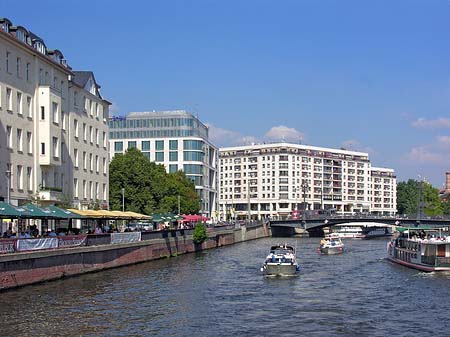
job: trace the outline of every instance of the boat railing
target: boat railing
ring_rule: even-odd
[[[422,256],[421,258],[421,262],[425,264],[430,265],[437,267],[450,267],[450,257],[446,257],[428,256]]]

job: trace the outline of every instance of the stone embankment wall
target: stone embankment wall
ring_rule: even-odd
[[[121,244],[113,244],[70,248],[55,250],[47,250],[0,255],[0,290],[22,286],[40,282],[112,268],[184,254],[223,246],[245,241],[266,237],[270,235],[269,229],[265,225],[252,227],[244,227],[208,233],[208,239],[200,245],[194,244],[192,235],[181,235],[177,232],[170,236],[143,241]]]

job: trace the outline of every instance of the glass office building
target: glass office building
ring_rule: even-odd
[[[218,203],[217,192],[218,149],[208,140],[208,127],[192,114],[183,110],[174,111],[142,112],[135,112],[123,117],[110,117],[109,123],[110,131],[110,160],[117,153],[123,153],[130,148],[137,148],[151,161],[165,166],[167,172],[175,172],[181,169],[195,184],[196,190],[201,199],[201,211],[204,216],[213,217],[216,213]]]

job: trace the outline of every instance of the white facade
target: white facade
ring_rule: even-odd
[[[220,148],[219,211],[221,219],[260,219],[269,217],[289,216],[293,210],[329,210],[342,214],[351,214],[359,212],[366,212],[384,214],[396,214],[396,179],[393,170],[377,168],[373,170],[367,153],[286,143],[274,143],[224,148]],[[377,181],[383,176],[382,183]],[[383,196],[380,202],[380,192]],[[374,186],[374,178],[377,182]]]
[[[107,115],[109,103],[102,98],[98,91],[99,86],[91,81],[91,86],[79,86],[93,73],[72,71],[60,51],[47,49],[43,40],[23,27],[13,26],[9,20],[0,18],[0,197],[5,201],[9,198],[12,204],[23,204],[35,199],[40,199],[42,203],[53,204],[61,200],[73,202],[74,207],[86,208],[89,203],[98,202],[107,206],[108,200],[108,151],[107,140],[99,144],[95,141],[84,141],[75,135],[74,122],[76,118],[81,125],[85,124],[108,137]],[[80,153],[86,152],[92,155],[93,160],[99,156],[100,165],[84,171],[76,168],[75,148]],[[78,95],[80,101],[86,99],[102,112],[101,116],[87,112],[77,106],[73,99],[74,95]],[[86,181],[91,190],[84,196],[76,195],[75,180]],[[101,167],[102,158],[105,158],[106,167]]]
[[[163,165],[168,173],[182,170],[194,182],[196,190],[201,200],[201,214],[210,217],[215,217],[218,204],[217,185],[218,150],[208,139],[208,128],[193,115],[183,110],[174,111],[144,112],[129,113],[126,117],[110,117],[110,160],[116,153],[123,153],[131,147],[138,148],[150,161]]]

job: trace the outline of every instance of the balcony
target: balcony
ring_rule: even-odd
[[[39,198],[43,201],[48,202],[55,202],[60,201],[63,195],[62,190],[61,188],[51,187],[41,187],[38,193]]]

